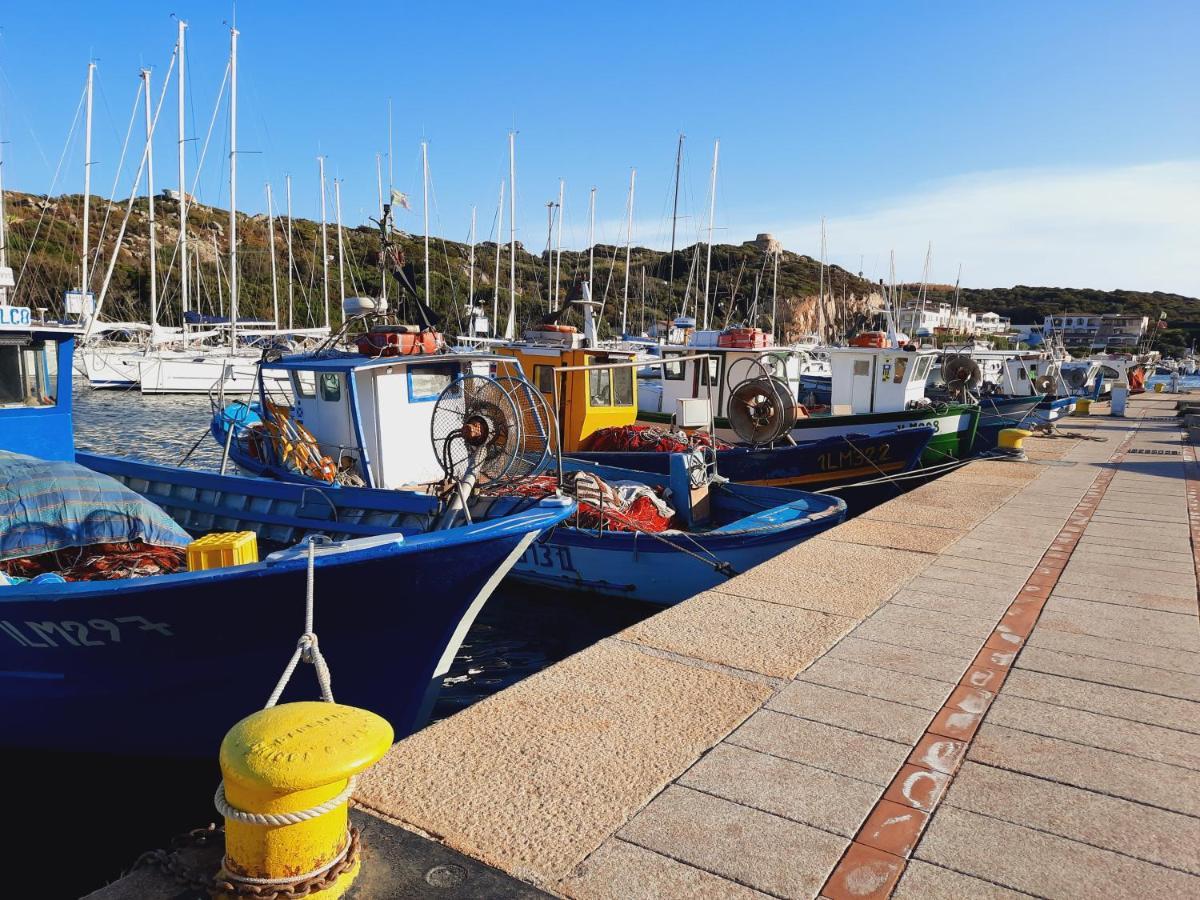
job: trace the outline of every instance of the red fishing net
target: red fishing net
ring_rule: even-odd
[[[682,431],[672,431],[647,425],[627,425],[600,429],[585,438],[580,445],[580,450],[588,452],[684,452],[699,446],[714,447],[719,450],[728,449],[730,445],[705,432],[696,432],[690,435]]]
[[[612,486],[590,472],[570,472],[565,475],[564,491],[578,501],[578,514],[567,521],[583,528],[627,532],[661,533],[671,527],[674,511],[661,500],[662,489],[642,484],[622,483]],[[554,494],[558,486],[555,476],[543,475],[518,482],[484,486],[478,490],[481,496],[520,496],[538,499]]]
[[[0,568],[5,574],[22,578],[32,578],[42,574],[56,573],[68,581],[113,580],[178,572],[186,569],[186,551],[178,548],[152,546],[139,541],[125,543],[103,543],[71,548],[0,562]]]

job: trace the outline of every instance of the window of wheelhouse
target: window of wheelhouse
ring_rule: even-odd
[[[0,344],[0,407],[46,407],[56,405],[58,371],[57,366],[57,343],[53,341],[41,341],[33,343],[20,343]]]
[[[720,384],[721,359],[716,356],[708,356],[707,358],[696,360],[699,367],[699,385],[704,386],[712,385],[717,388]]]
[[[410,365],[408,369],[408,393],[410,402],[435,402],[445,389],[462,373],[458,365],[437,364],[423,365]]]
[[[608,368],[596,368],[588,371],[588,406],[593,407],[628,407],[633,405],[633,386],[634,372],[631,366]],[[585,361],[588,366],[596,363],[595,357],[586,357]]]
[[[291,379],[296,396],[301,398],[308,399],[316,397],[316,373],[310,370],[293,370],[291,374]]]
[[[682,362],[671,362],[662,365],[663,377],[667,380],[683,380],[685,373],[685,364]],[[676,353],[664,353],[664,359],[670,359],[677,358],[682,354]]]

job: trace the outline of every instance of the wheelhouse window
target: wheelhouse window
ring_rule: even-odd
[[[683,380],[685,375],[685,364],[682,362],[670,362],[662,366],[663,376],[666,380]],[[666,359],[678,358],[681,354],[675,353],[663,354]]]
[[[291,379],[296,396],[307,399],[316,397],[316,375],[313,371],[307,370],[294,370],[291,374]]]
[[[534,365],[534,377],[535,385],[538,391],[544,394],[552,394],[554,390],[554,367],[550,365]]]
[[[633,396],[634,390],[633,385],[634,373],[632,367],[624,367],[612,369],[613,395],[613,405],[619,407],[628,407],[633,405]]]
[[[899,357],[896,361],[895,368],[895,372],[892,383],[899,384],[903,383],[907,369],[908,359],[905,357]]]
[[[341,398],[341,376],[335,372],[325,372],[320,375],[319,381],[321,400],[329,402],[338,402]]]
[[[612,406],[611,391],[611,369],[591,369],[588,373],[588,397],[590,406]]]
[[[914,380],[921,380],[927,377],[932,365],[933,357],[929,356],[919,357],[915,365],[913,376]]]
[[[720,376],[721,362],[720,358],[713,356],[709,356],[705,359],[696,361],[700,367],[699,373],[700,375],[699,382],[701,386],[709,386],[718,387],[720,384]]]
[[[434,402],[441,394],[460,374],[458,365],[410,365],[408,369],[408,389],[410,402]]]
[[[55,405],[57,393],[57,345],[53,340],[31,344],[16,345],[12,344],[0,345],[0,407],[46,407]]]

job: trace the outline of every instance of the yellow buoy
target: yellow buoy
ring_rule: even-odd
[[[1154,391],[1157,393],[1163,393],[1165,389],[1164,383],[1160,382],[1154,385]]]
[[[220,764],[224,781],[216,802],[226,821],[226,854],[219,879],[235,885],[282,888],[312,878],[327,878],[317,897],[340,898],[349,888],[360,868],[355,834],[348,828],[348,803],[355,777],[381,758],[394,740],[393,730],[386,720],[369,711],[334,703],[313,701],[283,704],[259,711],[238,722],[227,734],[220,748]]]
[[[1090,407],[1092,400],[1085,398],[1081,398],[1077,400],[1075,409],[1072,415],[1079,417],[1085,417],[1090,416]]]

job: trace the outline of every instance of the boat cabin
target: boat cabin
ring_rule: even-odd
[[[536,328],[525,332],[523,340],[494,346],[495,353],[516,361],[551,409],[556,409],[563,452],[577,451],[584,438],[603,428],[631,425],[636,421],[638,406],[638,382],[635,367],[621,364],[633,362],[638,356],[635,350],[588,347],[588,341],[571,326],[556,326],[552,329]],[[586,371],[572,370],[585,367],[596,367]]]
[[[832,391],[831,411],[833,415],[856,415],[897,412],[907,409],[912,404],[923,400],[927,381],[939,352],[930,350],[905,351],[896,348],[850,347],[846,348],[830,348]]]
[[[434,412],[443,394],[470,375],[489,376],[516,385],[522,376],[512,359],[483,353],[435,354],[375,357],[339,351],[327,355],[299,354],[261,363],[258,410],[244,413],[269,424],[256,430],[253,417],[241,423],[247,451],[267,461],[286,462],[312,480],[383,488],[411,487],[440,481],[445,474],[431,438],[435,431]],[[287,378],[290,396],[272,387],[272,380]]]
[[[75,337],[80,333],[80,328],[36,320],[30,308],[0,305],[0,449],[52,460],[73,460],[75,455],[73,430],[71,378]]]

